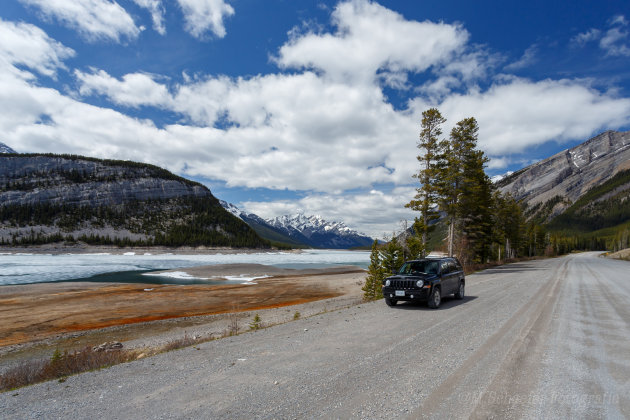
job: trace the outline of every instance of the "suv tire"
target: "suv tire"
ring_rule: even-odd
[[[428,302],[428,306],[431,308],[436,309],[440,306],[441,300],[441,296],[440,289],[436,287],[437,288],[434,288]]]
[[[465,284],[462,280],[459,285],[458,292],[455,293],[455,298],[460,300],[464,299],[465,293]]]
[[[389,297],[385,297],[385,302],[388,306],[392,307],[396,306],[397,302],[397,300],[388,298]]]

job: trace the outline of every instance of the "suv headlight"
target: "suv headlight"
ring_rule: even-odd
[[[419,288],[423,287],[424,283],[423,280],[419,280],[416,282],[416,286]]]
[[[386,280],[385,282],[385,286],[390,286],[391,283],[390,280]]]

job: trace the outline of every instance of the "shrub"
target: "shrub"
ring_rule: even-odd
[[[250,324],[250,330],[257,330],[261,328],[262,328],[261,319],[259,315],[257,313]]]
[[[117,350],[109,351],[94,351],[91,346],[87,346],[81,350],[70,353],[66,350],[62,353],[58,348],[49,360],[33,360],[21,363],[0,375],[0,392],[36,383],[59,378],[74,374],[102,368],[133,360],[136,355],[134,351]]]

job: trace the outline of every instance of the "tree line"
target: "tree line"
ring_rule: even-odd
[[[405,260],[425,257],[430,251],[440,251],[450,256],[456,256],[467,270],[482,264],[521,257],[550,256],[563,254],[576,250],[606,250],[606,240],[599,237],[575,234],[565,235],[549,231],[540,218],[526,218],[526,208],[509,194],[503,194],[485,173],[485,167],[489,160],[478,146],[479,125],[474,117],[465,118],[455,124],[448,138],[442,138],[442,126],[446,121],[438,109],[432,108],[422,112],[421,129],[417,146],[420,152],[417,157],[420,168],[414,177],[419,183],[414,198],[405,206],[418,212],[411,229],[403,231],[402,235],[394,235],[385,245],[373,244],[367,276],[363,289],[365,298],[370,300],[382,297],[381,287],[383,278],[397,271]],[[627,242],[627,234],[616,238],[619,245]],[[438,236],[437,241],[430,241],[433,236]]]
[[[466,118],[456,123],[447,139],[441,138],[443,125],[446,121],[438,109],[432,108],[422,113],[422,128],[418,144],[420,169],[414,176],[420,183],[415,196],[406,206],[419,212],[413,226],[415,233],[421,238],[420,257],[427,253],[427,238],[436,228],[440,219],[446,226],[445,251],[448,256],[456,255],[464,265],[486,262],[493,259],[515,258],[523,248],[527,227],[521,205],[510,195],[501,193],[485,173],[485,166],[489,160],[477,146],[479,127],[475,117]]]
[[[142,201],[132,200],[119,205],[82,206],[65,203],[61,204],[44,203],[13,205],[0,205],[0,226],[11,227],[17,232],[21,228],[32,226],[49,226],[57,229],[49,234],[31,231],[24,234],[13,233],[10,238],[0,239],[0,245],[36,245],[63,241],[68,242],[79,241],[94,245],[145,246],[161,245],[166,246],[220,246],[262,248],[268,248],[272,245],[266,240],[261,238],[246,223],[225,211],[215,197],[186,197]],[[72,232],[83,228],[126,230],[136,234],[141,234],[146,239],[136,239],[122,238],[105,234],[76,235]]]

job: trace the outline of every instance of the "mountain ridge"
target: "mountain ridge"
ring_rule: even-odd
[[[536,216],[542,221],[549,221],[563,212],[591,189],[606,182],[622,171],[630,169],[630,131],[620,132],[609,130],[597,135],[574,147],[558,153],[513,173],[495,183],[502,193],[509,193],[516,199],[526,204],[530,214]]]
[[[13,154],[17,153],[17,152],[7,145],[1,142],[0,143],[0,154]]]
[[[307,216],[302,213],[291,215],[285,215],[269,219],[264,219],[254,214],[248,214],[232,204],[222,200],[221,204],[229,211],[246,222],[258,232],[256,226],[263,226],[282,235],[295,243],[307,245],[311,247],[318,248],[343,249],[368,246],[372,244],[373,239],[350,228],[342,222],[334,221],[327,221],[318,215]],[[266,239],[270,238],[263,235]]]
[[[153,165],[128,161],[104,160],[73,155],[35,154],[1,154],[0,159],[0,244],[26,245],[65,241],[82,241],[90,244],[192,246],[269,247],[269,243],[263,240],[245,223],[224,210],[208,188],[199,183],[180,177],[162,168]]]

